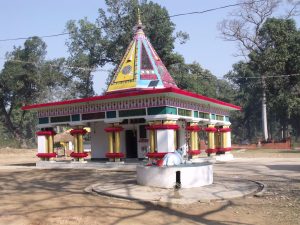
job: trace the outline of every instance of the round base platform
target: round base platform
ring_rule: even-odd
[[[124,176],[124,179],[108,182],[104,180],[96,184],[91,185],[84,190],[90,192],[95,192],[100,195],[101,195],[123,199],[154,202],[181,204],[189,204],[197,202],[205,202],[217,200],[223,200],[241,197],[251,194],[259,190],[258,183],[247,180],[217,177],[212,185],[202,187],[186,189],[181,189],[177,190],[173,189],[159,188],[137,185],[135,178],[129,179]]]
[[[208,162],[204,163],[198,163],[184,164],[177,166],[163,167],[151,166],[137,165],[137,183],[140,185],[155,187],[164,188],[173,188],[179,184],[181,188],[188,188],[199,187],[212,184],[213,182],[213,167],[211,163]]]

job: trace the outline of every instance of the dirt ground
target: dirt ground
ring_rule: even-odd
[[[78,224],[82,225],[107,224],[152,224],[212,224],[216,225],[233,224],[278,224],[283,225],[300,224],[300,151],[291,152],[274,150],[254,151],[235,151],[234,156],[240,158],[230,162],[214,164],[215,179],[221,176],[226,176],[238,179],[246,179],[260,181],[268,186],[262,197],[249,196],[230,200],[207,202],[203,202],[187,205],[177,205],[140,202],[124,200],[90,194],[83,191],[86,187],[101,180],[118,179],[128,176],[135,176],[135,172],[113,172],[97,170],[49,170],[35,169],[34,164],[36,159],[34,150],[0,149],[0,224],[21,224],[40,225],[55,224],[68,225]]]

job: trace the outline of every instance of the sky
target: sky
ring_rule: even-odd
[[[53,0],[49,1],[33,0],[2,0],[0,3],[0,39],[47,35],[60,33],[64,31],[66,22],[70,20],[78,20],[87,17],[89,21],[94,21],[97,17],[99,8],[105,8],[104,0]],[[217,26],[223,19],[227,19],[229,12],[235,8],[229,8],[203,14],[199,14],[177,17],[170,19],[176,24],[176,31],[184,31],[188,33],[190,37],[189,41],[185,44],[175,43],[175,51],[183,55],[187,64],[195,61],[199,62],[203,68],[209,70],[218,77],[221,77],[231,70],[233,64],[242,59],[234,56],[237,52],[237,48],[236,43],[222,40]],[[169,15],[188,12],[199,11],[236,3],[236,0],[212,0],[208,1],[192,0],[155,0],[153,1],[163,6],[169,11]],[[68,36],[61,36],[57,37],[44,39],[47,45],[47,58],[51,59],[68,56],[67,48],[65,44]],[[14,41],[0,42],[0,71],[3,67],[5,59],[5,53],[13,50],[13,46],[18,46],[23,45],[24,40],[19,41]],[[94,88],[97,94],[100,94],[105,87],[105,83],[108,73],[103,71],[94,73]],[[300,17],[296,18],[298,28],[300,23]],[[109,69],[109,66],[104,68]]]

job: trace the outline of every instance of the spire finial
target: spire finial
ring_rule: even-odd
[[[137,12],[138,20],[137,24],[140,28],[142,25],[140,13],[140,10],[138,7]]]
[[[137,9],[137,23],[134,27],[134,31],[137,33],[142,34],[144,34],[142,29],[144,28],[144,27],[141,21],[140,10],[139,6]]]

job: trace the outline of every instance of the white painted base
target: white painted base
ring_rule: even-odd
[[[211,157],[201,157],[192,159],[189,160],[193,163],[206,163],[204,162],[215,163],[216,161],[216,159]]]
[[[156,187],[163,188],[174,188],[176,184],[176,172],[180,171],[181,188],[188,188],[199,187],[212,184],[213,182],[213,168],[212,164],[207,162],[208,163],[200,163],[184,164],[179,166],[165,167],[148,166],[138,165],[137,168],[137,183],[140,185]]]
[[[106,162],[106,164],[113,165],[125,164],[124,163],[124,161],[119,161],[117,162]]]
[[[230,161],[234,160],[234,156],[229,152],[225,152],[227,153],[215,156],[216,161],[227,162],[225,161]]]

